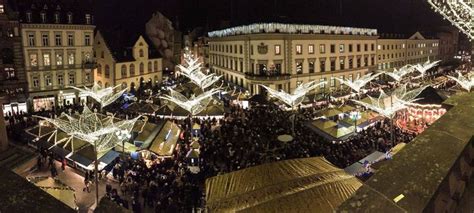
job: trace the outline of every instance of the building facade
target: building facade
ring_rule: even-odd
[[[18,19],[18,13],[10,6],[6,0],[0,0],[0,73],[0,94],[3,98],[3,102],[2,107],[4,115],[8,115],[18,113],[22,111],[27,112],[26,102],[27,98],[27,82],[23,64],[24,60],[23,58],[21,38],[20,29],[20,25]]]
[[[406,39],[401,35],[382,35],[377,41],[377,52],[378,70],[393,70],[393,68],[399,68],[407,64],[414,64],[423,63],[428,60],[432,61],[436,60],[440,60],[439,53],[439,39],[426,39],[421,33],[417,32]]]
[[[91,86],[94,81],[92,71],[95,65],[93,58],[93,46],[94,32],[93,17],[90,13],[74,12],[76,5],[68,5],[52,4],[48,1],[43,4],[39,3],[31,4],[31,7],[25,7],[20,11],[21,19],[21,26],[22,42],[25,68],[28,81],[29,98],[31,101],[31,109],[35,111],[76,103],[84,103],[87,99],[85,94],[80,94],[75,90],[68,87],[71,86],[81,87],[86,86]]]
[[[94,77],[97,83],[106,87],[111,86],[121,85],[129,90],[136,89],[143,84],[153,85],[158,84],[162,81],[162,59],[158,54],[153,54],[147,41],[141,35],[134,39],[132,37],[131,45],[130,47],[122,46],[119,48],[113,48],[112,41],[108,41],[99,30],[95,37],[94,47],[97,64],[97,68],[94,73]],[[126,42],[121,44],[126,46]]]
[[[252,95],[263,92],[259,84],[265,85],[275,89],[282,89],[288,92],[293,91],[299,84],[315,80],[319,82],[325,81],[329,83],[318,88],[319,92],[325,92],[339,89],[343,86],[334,78],[351,79],[356,79],[365,74],[375,70],[377,66],[376,56],[377,30],[371,29],[323,26],[313,25],[263,24],[255,24],[247,26],[226,29],[226,30],[209,32],[209,63],[211,71],[223,76],[224,79],[249,90]]]

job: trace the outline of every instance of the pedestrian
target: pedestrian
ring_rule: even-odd
[[[37,159],[37,169],[40,170],[42,169],[42,158],[40,154]]]
[[[62,171],[64,171],[67,164],[67,163],[65,158],[62,158],[61,165]]]
[[[90,183],[88,172],[87,171],[84,179],[84,183],[85,187],[84,186],[83,191],[86,191],[86,189],[89,194],[90,192],[90,187],[89,189]]]
[[[57,175],[57,171],[54,165],[52,165],[50,169],[51,174],[52,178],[55,178]]]

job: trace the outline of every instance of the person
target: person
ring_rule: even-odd
[[[55,178],[57,175],[57,171],[54,165],[55,164],[53,164],[50,169],[51,174],[52,178]]]
[[[88,193],[90,193],[90,189],[89,187],[90,185],[89,174],[87,171],[84,179],[85,188],[84,186],[83,191],[86,191],[86,189]]]
[[[40,170],[42,169],[42,158],[40,154],[37,159],[37,169]]]
[[[62,158],[61,165],[62,171],[64,171],[67,164],[67,163],[65,158]]]

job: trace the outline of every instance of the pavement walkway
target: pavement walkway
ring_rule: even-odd
[[[95,184],[91,184],[90,191],[91,192],[83,191],[84,185],[84,179],[83,175],[79,171],[75,169],[70,167],[66,167],[64,171],[61,170],[61,164],[55,160],[55,165],[57,169],[58,173],[57,178],[62,182],[75,190],[76,204],[79,208],[79,212],[92,212],[91,207],[94,207],[95,203],[95,192],[96,188]],[[51,177],[50,169],[46,166],[39,170],[35,170],[29,173],[25,178],[42,177]],[[114,188],[118,188],[118,182],[103,179],[99,181],[99,201],[105,194],[105,188],[107,182]]]

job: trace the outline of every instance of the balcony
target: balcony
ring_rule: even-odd
[[[97,65],[96,61],[84,61],[82,64],[82,68],[85,69],[91,69],[91,70],[96,68],[97,66]]]
[[[251,73],[247,72],[246,74],[245,72],[245,77],[247,80],[264,81],[272,81],[289,80],[291,77],[291,75],[286,73],[267,73],[259,74]]]

